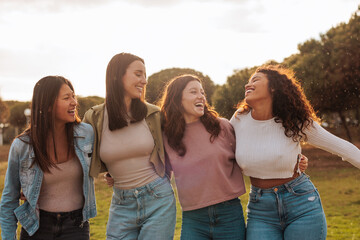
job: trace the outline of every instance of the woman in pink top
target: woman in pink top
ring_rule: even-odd
[[[200,80],[196,76],[188,75],[182,75],[169,82],[162,100],[161,113],[166,156],[174,173],[180,203],[183,209],[181,239],[245,239],[245,225],[242,206],[238,197],[246,192],[241,170],[236,163],[234,153],[236,144],[233,129],[228,120],[222,118],[218,118],[218,114],[207,105],[203,88]]]

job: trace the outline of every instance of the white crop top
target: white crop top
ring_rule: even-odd
[[[238,114],[233,116],[230,121],[234,128],[236,139],[236,161],[242,169],[244,174],[248,176],[264,179],[285,178],[292,177],[297,160],[297,155],[301,153],[301,147],[299,142],[295,142],[290,138],[285,135],[283,127],[281,123],[275,123],[274,118],[267,120],[257,120],[253,119],[251,113]],[[324,150],[337,155],[354,165],[355,167],[360,168],[360,150],[354,145],[328,132],[317,123],[313,121],[313,125],[308,128],[304,131],[307,136],[307,143]]]

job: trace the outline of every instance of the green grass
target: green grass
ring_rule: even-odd
[[[336,157],[330,155],[322,151],[309,148],[303,149],[310,162],[307,172],[311,177],[311,179],[320,192],[325,213],[327,218],[328,232],[327,240],[349,240],[360,239],[360,171],[349,164],[343,162]],[[105,184],[100,177],[95,182],[98,214],[97,218],[91,219],[91,239],[96,240],[100,240],[105,239],[106,226],[108,215],[108,211],[111,199],[112,189]],[[0,147],[0,157],[3,156],[0,160],[0,193],[2,193],[4,182],[4,177],[7,165],[4,151],[8,151],[8,146]],[[177,221],[175,235],[175,239],[179,239],[181,228],[181,209],[177,201]],[[246,194],[240,197],[244,210],[245,217],[246,206],[248,199],[248,195]],[[247,191],[249,188],[249,178],[245,177]]]

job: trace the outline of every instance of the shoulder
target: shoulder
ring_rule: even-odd
[[[234,130],[233,126],[232,125],[228,119],[222,118],[218,118],[219,122],[220,122],[220,126],[222,130],[223,131],[227,132],[231,132],[231,134]]]
[[[96,105],[92,107],[85,112],[85,115],[89,115],[98,114],[98,113],[103,111],[105,106],[105,103],[101,103],[103,104]]]
[[[220,118],[222,117],[218,118],[219,122],[221,127],[230,128],[232,128],[231,124],[229,120],[225,118]]]
[[[30,137],[27,135],[21,135],[23,136],[16,137],[13,141],[11,145],[11,148],[17,149],[29,146],[30,144],[29,145]]]
[[[29,154],[29,152],[31,149],[30,141],[30,137],[27,135],[21,135],[23,136],[16,137],[13,141],[10,148],[9,153],[9,159],[10,159],[17,155],[18,156],[24,156],[27,154]]]
[[[250,112],[246,111],[243,110],[243,109],[240,109],[236,110],[230,120],[230,123],[233,125],[240,121],[240,120],[245,118],[248,117],[248,116]]]
[[[93,132],[93,129],[91,125],[87,123],[81,122],[79,124],[75,125],[75,129],[78,129],[84,132],[89,132],[89,133]]]
[[[145,102],[147,109],[148,112],[147,115],[148,116],[153,113],[158,112],[160,112],[160,108],[158,106],[151,104],[147,102]]]
[[[88,110],[85,113],[83,118],[83,122],[92,123],[95,121],[93,120],[99,117],[101,113],[103,113],[105,107],[105,103],[103,103],[92,107]]]
[[[74,134],[75,136],[79,136],[87,138],[93,138],[94,132],[93,128],[90,124],[82,122],[74,126]]]

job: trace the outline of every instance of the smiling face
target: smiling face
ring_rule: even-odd
[[[186,123],[188,123],[196,121],[200,119],[200,117],[204,115],[205,101],[206,101],[204,93],[204,91],[200,82],[196,80],[188,82],[182,93],[182,99],[181,103],[183,108],[183,116],[184,118]]]
[[[71,89],[67,84],[63,84],[60,89],[59,92],[57,99],[56,98],[54,106],[55,114],[55,124],[65,124],[70,122],[74,122],[76,118],[76,109],[77,103],[74,92]]]
[[[124,91],[125,102],[130,103],[132,98],[133,99],[140,98],[144,92],[145,85],[147,84],[146,75],[145,65],[140,60],[136,60],[129,65],[124,76],[122,78],[123,83]]]
[[[272,98],[271,94],[269,90],[269,82],[267,77],[265,73],[257,72],[250,78],[248,83],[245,86],[245,98],[246,102],[251,106],[255,106],[254,105],[259,103],[262,104],[265,100],[268,104],[272,102]]]

